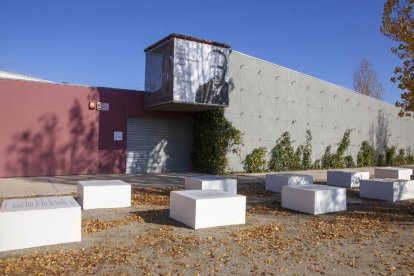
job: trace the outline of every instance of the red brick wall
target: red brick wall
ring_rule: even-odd
[[[110,173],[125,173],[127,117],[189,118],[190,114],[171,112],[149,111],[144,110],[144,92],[117,89],[86,87],[61,84],[53,84],[8,80],[0,80],[0,177],[79,174]],[[89,110],[88,103],[98,101],[109,103],[110,107],[109,111]],[[113,141],[113,131],[123,131],[123,141]]]

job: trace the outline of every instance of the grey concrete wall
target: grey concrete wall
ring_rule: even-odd
[[[414,118],[398,118],[398,108],[392,105],[321,80],[274,64],[234,51],[229,58],[230,105],[224,112],[233,125],[244,133],[244,144],[240,156],[230,154],[229,171],[239,171],[243,169],[241,162],[253,149],[263,146],[270,152],[277,140],[283,132],[289,131],[295,146],[304,143],[307,128],[311,130],[313,137],[313,160],[320,158],[329,144],[334,152],[344,133],[347,129],[352,129],[351,138],[351,145],[347,154],[352,154],[356,163],[356,156],[362,141],[366,140],[377,147],[381,147],[385,143],[403,148],[410,146],[414,149]]]

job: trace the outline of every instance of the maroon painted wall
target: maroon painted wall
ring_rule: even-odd
[[[190,114],[171,112],[149,111],[144,110],[144,93],[139,91],[78,86],[61,84],[53,84],[11,80],[0,80],[0,177],[52,175],[109,173],[124,173],[126,164],[126,130],[128,117],[185,118],[191,118]],[[110,106],[109,111],[98,111],[89,109],[89,102],[108,102]],[[113,131],[123,131],[123,141],[113,141]]]

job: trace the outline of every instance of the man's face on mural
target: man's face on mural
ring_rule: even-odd
[[[223,55],[216,52],[211,52],[208,57],[209,65],[209,77],[212,81],[215,86],[217,86],[221,85],[224,81],[226,70],[226,59]]]

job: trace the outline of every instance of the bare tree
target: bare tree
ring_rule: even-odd
[[[359,93],[373,97],[378,99],[382,99],[383,93],[383,88],[381,83],[377,79],[377,74],[367,56],[363,56],[359,65],[356,69],[355,68],[353,82],[354,80],[354,90]]]

